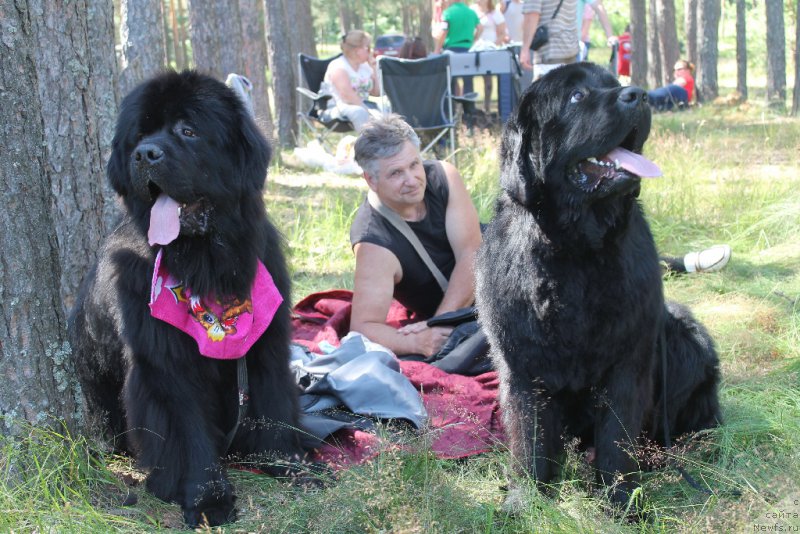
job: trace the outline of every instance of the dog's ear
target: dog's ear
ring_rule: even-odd
[[[129,171],[129,151],[126,146],[133,143],[132,138],[137,136],[139,128],[137,117],[140,115],[142,86],[139,86],[129,93],[122,101],[117,119],[110,158],[107,164],[106,171],[107,177],[112,188],[120,195],[125,197],[132,192]]]
[[[267,170],[271,157],[271,146],[249,113],[241,105],[238,111],[241,123],[240,132],[240,147],[242,151],[239,158],[240,172],[245,186],[259,191],[263,190],[266,178]]]
[[[524,96],[515,113],[507,123],[503,132],[500,150],[501,164],[501,174],[500,185],[509,196],[529,209],[533,207],[539,197],[543,182],[541,175],[541,145],[538,133],[540,129],[532,102],[532,94],[529,90]]]

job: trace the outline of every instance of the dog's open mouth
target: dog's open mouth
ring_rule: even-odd
[[[207,200],[201,199],[192,203],[179,203],[164,193],[160,193],[155,203],[151,209],[150,224],[148,232],[148,240],[150,245],[166,245],[172,242],[181,234],[188,236],[202,235],[208,232],[213,208]]]
[[[575,166],[575,172],[578,183],[588,190],[595,190],[604,182],[634,177],[643,178],[657,177],[662,175],[660,168],[654,163],[643,156],[622,147],[617,147],[607,154],[597,157],[591,157],[581,161]]]

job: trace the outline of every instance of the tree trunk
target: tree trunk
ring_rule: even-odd
[[[181,65],[178,65],[179,69],[186,69],[193,63],[193,59],[187,44],[188,38],[188,32],[187,28],[188,18],[186,15],[186,7],[185,0],[176,0],[178,30],[177,38],[181,48],[183,61]]]
[[[120,33],[122,49],[120,81],[120,89],[122,94],[126,94],[141,82],[163,69],[166,64],[166,50],[163,42],[165,33],[163,10],[163,4],[161,0],[121,0]]]
[[[0,415],[8,417],[0,427],[1,433],[13,435],[23,430],[18,423],[48,424],[50,416],[63,419],[76,431],[85,423],[83,402],[69,354],[62,301],[71,304],[78,281],[86,271],[103,234],[102,153],[100,126],[108,112],[98,108],[97,98],[104,85],[94,83],[93,76],[107,77],[104,81],[114,86],[114,55],[108,52],[108,43],[113,44],[113,28],[109,20],[112,4],[92,1],[55,4],[47,1],[1,0],[0,5],[0,87],[0,121],[0,145],[6,148],[0,162],[0,222],[4,231],[0,235],[4,259],[0,279]],[[102,105],[115,101],[113,86]]]
[[[792,116],[797,116],[800,111],[800,2],[796,2],[796,14],[795,21],[796,33],[794,57],[795,69],[795,73],[793,95],[793,99],[791,113]]]
[[[697,101],[711,101],[718,96],[718,79],[717,72],[718,50],[718,31],[721,12],[721,5],[720,0],[698,0],[699,10],[699,40],[697,70],[695,93]]]
[[[292,51],[294,58],[299,52],[313,57],[317,57],[317,52],[311,5],[311,0],[295,0],[286,4],[287,8],[287,15],[291,23]]]
[[[675,7],[674,0],[657,0],[656,3],[658,23],[658,35],[661,53],[661,67],[662,79],[666,82],[672,80],[672,69],[674,65],[680,58],[680,52],[677,35]]]
[[[296,139],[297,129],[296,108],[296,59],[293,55],[291,49],[290,25],[287,18],[284,0],[266,0],[267,38],[277,119],[278,141],[283,147],[294,146]]]
[[[243,73],[253,84],[252,97],[256,121],[262,128],[268,139],[272,139],[274,130],[270,108],[268,84],[266,78],[266,44],[264,20],[264,0],[239,0],[239,5],[243,38],[243,47],[242,54],[244,65]]]
[[[27,30],[36,40],[32,50],[36,80],[33,86],[38,92],[46,152],[43,163],[52,194],[49,199],[55,224],[53,232],[61,258],[61,295],[66,310],[71,307],[83,276],[94,261],[97,245],[106,232],[104,214],[112,213],[111,196],[105,197],[104,156],[110,146],[110,138],[116,106],[116,71],[113,50],[113,26],[102,16],[111,17],[111,5],[98,0],[63,4],[34,0],[26,3],[31,18]]]
[[[661,49],[659,35],[660,24],[658,16],[657,0],[649,0],[648,13],[649,11],[649,26],[651,30],[647,37],[648,43],[648,60],[647,79],[649,87],[653,88],[664,85]]]
[[[242,73],[244,69],[244,62],[242,56],[242,40],[238,0],[190,0],[189,9],[192,47],[194,64],[197,69],[224,81],[229,73]]]
[[[736,0],[736,53],[737,75],[737,91],[744,102],[748,97],[747,80],[747,63],[746,30],[746,0]]]
[[[647,41],[647,28],[645,0],[630,0],[631,34],[632,49],[631,68],[631,84],[638,86],[645,86],[647,81],[648,64]]]
[[[697,54],[698,44],[698,0],[684,0],[684,14],[685,36],[686,53],[684,57],[694,64],[698,62]]]
[[[419,0],[420,12],[420,19],[419,36],[422,38],[426,45],[427,50],[432,51],[434,47],[433,39],[431,34],[432,14],[432,4],[431,0]]]
[[[770,107],[784,108],[786,99],[786,66],[785,43],[785,30],[782,0],[765,0],[767,33],[767,101]]]

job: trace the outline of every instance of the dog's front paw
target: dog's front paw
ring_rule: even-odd
[[[183,509],[184,520],[188,527],[192,528],[201,527],[212,527],[236,521],[237,515],[232,498],[229,502],[218,502],[207,506],[185,507]]]

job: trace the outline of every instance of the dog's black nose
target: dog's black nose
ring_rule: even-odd
[[[164,156],[163,150],[157,145],[148,143],[140,145],[134,150],[133,157],[136,162],[140,163],[145,162],[145,163],[154,164],[158,163]]]
[[[635,105],[641,103],[643,104],[647,102],[647,94],[642,88],[630,86],[632,87],[625,87],[620,93],[618,99],[622,104]]]

